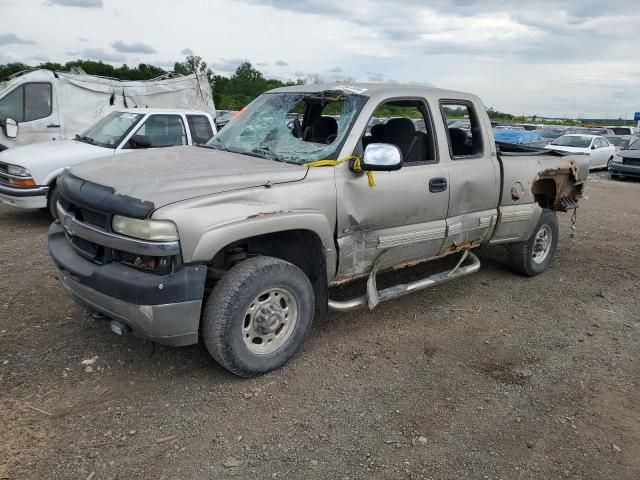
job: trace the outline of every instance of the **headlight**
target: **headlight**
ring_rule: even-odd
[[[112,219],[112,229],[116,232],[124,235],[146,240],[155,241],[176,241],[179,239],[177,227],[173,222],[166,220],[142,220],[116,215]]]
[[[7,173],[11,175],[23,177],[30,177],[31,175],[29,171],[25,168],[20,166],[8,164],[7,167]]]
[[[612,162],[619,163],[623,163],[623,157],[619,156],[620,155],[615,155],[613,158]]]

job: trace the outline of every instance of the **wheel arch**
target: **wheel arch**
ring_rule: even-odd
[[[309,279],[313,287],[316,300],[316,307],[322,312],[326,311],[328,303],[328,268],[326,251],[321,238],[316,232],[306,229],[291,229],[260,234],[236,240],[224,246],[212,257],[208,263],[213,272],[225,271],[246,259],[255,256],[270,256],[289,262],[302,270]]]

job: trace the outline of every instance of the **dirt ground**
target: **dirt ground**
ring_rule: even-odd
[[[332,314],[316,321],[302,352],[282,369],[254,380],[243,380],[226,373],[211,360],[202,347],[168,348],[112,334],[105,322],[96,321],[76,307],[54,278],[46,247],[47,216],[0,206],[0,479],[184,479],[188,478],[385,479],[640,479],[640,182],[611,182],[602,174],[593,177],[579,211],[577,235],[569,239],[569,216],[561,215],[561,240],[555,261],[546,273],[530,280],[508,272],[497,250],[482,255],[483,269],[476,275],[382,305],[372,313]]]

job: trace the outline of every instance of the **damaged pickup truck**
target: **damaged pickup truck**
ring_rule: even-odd
[[[482,245],[507,244],[512,269],[529,277],[543,272],[554,256],[559,236],[556,212],[575,210],[588,176],[588,159],[545,151],[507,152],[496,147],[484,105],[475,95],[426,87],[366,84],[362,85],[307,85],[277,89],[258,97],[206,145],[129,153],[126,161],[105,158],[70,168],[59,179],[58,221],[49,230],[49,248],[60,281],[78,302],[110,319],[112,331],[120,334],[130,331],[153,341],[176,346],[196,344],[200,336],[216,361],[233,373],[247,378],[284,365],[300,348],[316,313],[351,310],[368,306],[479,271],[480,262],[471,250]],[[455,254],[460,255],[448,270],[411,282],[377,289],[377,273]],[[333,287],[368,276],[361,296],[336,300]],[[470,128],[447,128],[451,118],[468,118]],[[372,117],[390,117],[388,121],[366,131]]]

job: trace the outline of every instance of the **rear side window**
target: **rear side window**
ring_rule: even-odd
[[[192,138],[194,143],[199,145],[204,144],[213,137],[213,130],[209,120],[206,116],[200,115],[187,115],[187,119],[191,132]]]
[[[184,125],[180,115],[151,115],[138,130],[134,135],[142,135],[148,137],[151,143],[152,148],[184,145],[188,144]]]
[[[444,100],[440,102],[441,113],[446,126],[449,143],[451,158],[455,159],[459,159],[481,157],[484,151],[482,136],[482,131],[477,114],[471,102],[450,100]]]

